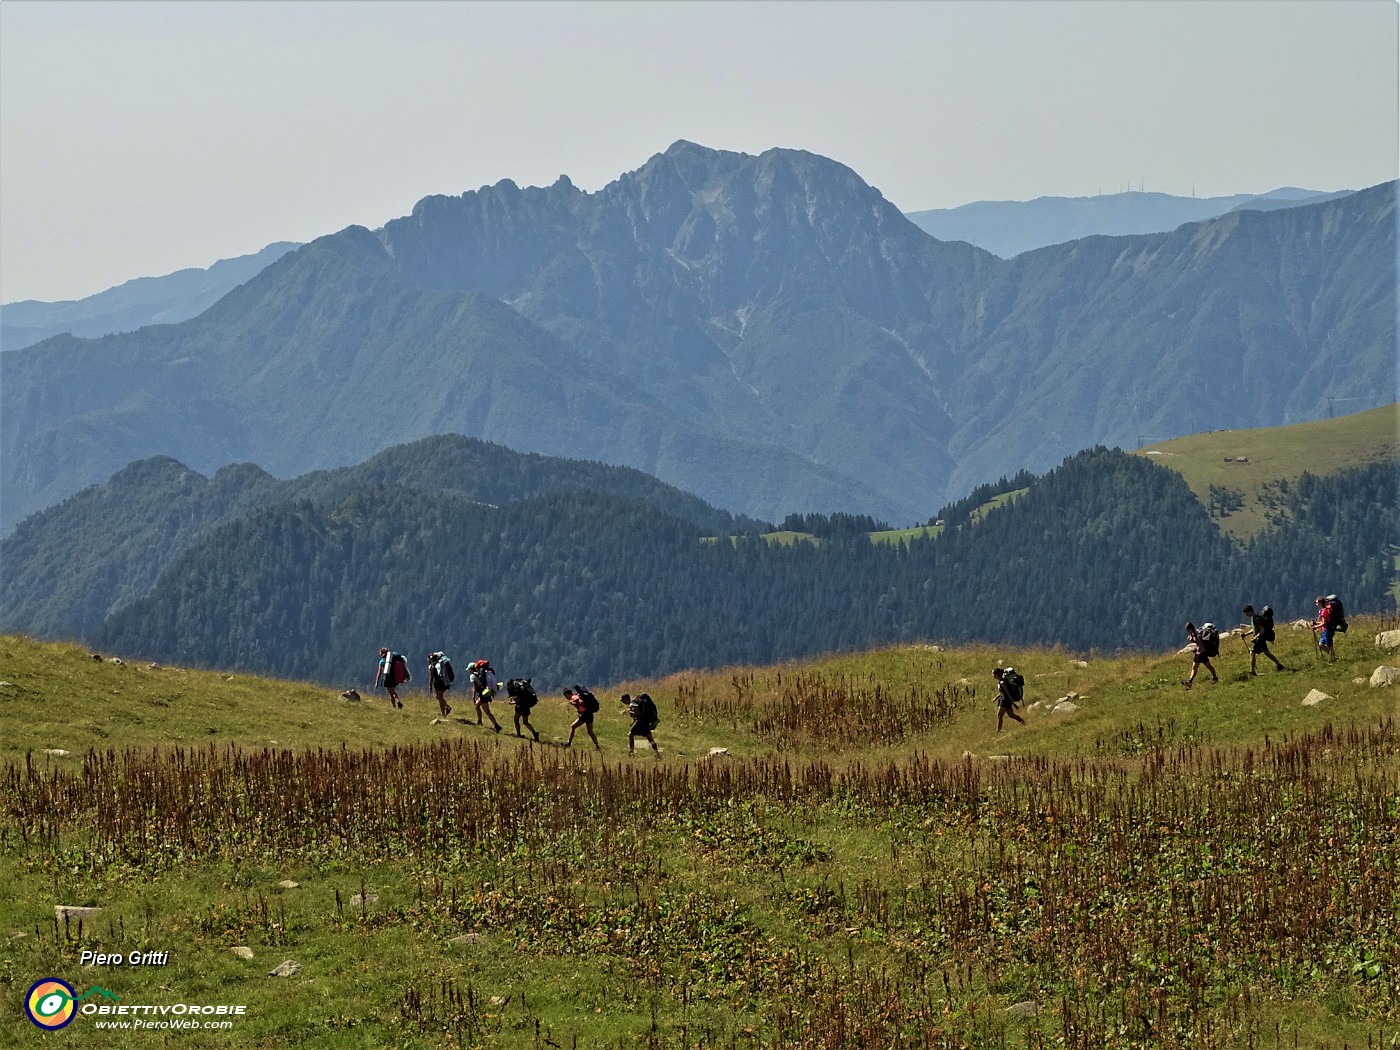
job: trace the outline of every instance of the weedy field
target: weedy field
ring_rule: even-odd
[[[255,1047],[1400,1047],[1400,743],[1396,687],[1372,689],[1366,679],[1388,656],[1371,639],[1397,623],[1356,617],[1334,664],[1318,661],[1310,633],[1281,630],[1276,650],[1290,670],[1250,677],[1242,643],[1227,639],[1218,682],[1181,688],[1188,659],[1176,653],[1083,658],[1057,650],[904,648],[783,666],[693,673],[602,689],[601,750],[558,747],[572,712],[547,699],[533,717],[546,742],[535,745],[454,720],[433,724],[437,706],[419,692],[393,712],[378,698],[354,705],[314,686],[95,660],[79,648],[1,638],[0,983],[5,1003],[0,1045]],[[245,1006],[226,1030],[99,1030],[101,1020],[160,1019],[171,1004]],[[22,1013],[29,988],[49,976],[71,984],[78,1014],[68,1028],[46,1034]],[[613,697],[646,688],[661,706],[660,755],[626,753],[626,718]],[[1027,723],[996,731],[992,666],[1012,662],[1026,675]],[[169,953],[164,965],[81,966],[82,953]],[[87,1012],[123,1005],[153,1007],[137,1015]],[[1314,688],[1330,698],[1302,706]]]

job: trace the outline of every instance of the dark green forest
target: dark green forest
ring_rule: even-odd
[[[1178,475],[1123,452],[1099,448],[1079,454],[1031,484],[1024,496],[972,525],[892,547],[844,534],[817,544],[775,545],[752,533],[715,541],[702,526],[625,495],[578,492],[533,496],[495,507],[453,493],[382,484],[360,487],[334,501],[301,500],[268,507],[207,532],[168,568],[148,594],[109,616],[91,640],[109,650],[189,665],[237,668],[348,686],[368,684],[380,644],[409,653],[415,668],[429,649],[444,649],[460,662],[486,655],[504,675],[529,675],[545,687],[573,681],[601,683],[695,667],[765,662],[909,641],[1059,643],[1078,652],[1174,646],[1187,619],[1233,625],[1244,602],[1273,605],[1281,619],[1311,615],[1313,595],[1336,591],[1354,612],[1392,609],[1393,541],[1400,532],[1395,465],[1383,464],[1318,479],[1305,476],[1287,495],[1286,523],[1242,546],[1221,533]]]
[[[328,506],[367,486],[392,485],[426,493],[453,493],[479,503],[501,505],[531,497],[572,492],[606,493],[638,500],[711,534],[761,531],[767,523],[734,516],[638,470],[592,462],[516,452],[503,446],[455,435],[443,435],[387,449],[355,467],[315,472],[282,482],[253,464],[231,465],[208,478],[167,456],[133,462],[102,485],[89,487],[54,507],[26,518],[0,545],[0,631],[29,633],[52,638],[91,636],[108,615],[145,594],[175,558],[210,531],[264,507],[300,500]]]

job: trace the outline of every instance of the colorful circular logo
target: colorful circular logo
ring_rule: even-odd
[[[58,978],[47,978],[37,982],[30,988],[25,1001],[26,1014],[33,1023],[46,1030],[55,1030],[67,1026],[76,1016],[75,993],[73,987]]]

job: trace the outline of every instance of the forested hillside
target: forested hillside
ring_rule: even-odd
[[[1273,604],[1281,619],[1310,614],[1315,593],[1342,592],[1354,611],[1391,609],[1391,544],[1400,531],[1394,466],[1384,464],[1298,484],[1288,524],[1242,547],[1221,533],[1178,475],[1122,452],[1098,449],[1079,454],[1031,485],[1021,497],[968,526],[892,548],[859,536],[783,547],[753,536],[717,543],[694,525],[627,498],[588,494],[537,497],[494,508],[457,496],[386,487],[360,488],[337,502],[280,504],[215,530],[188,549],[147,595],[109,618],[93,640],[107,649],[193,665],[236,667],[339,684],[364,683],[381,643],[416,655],[440,647],[462,658],[486,655],[506,674],[529,674],[547,686],[575,680],[611,681],[687,668],[774,661],[901,640],[1059,642],[1075,650],[1170,646],[1187,619],[1232,624],[1245,601]]]
[[[143,595],[175,558],[208,531],[263,507],[298,500],[330,504],[365,486],[394,485],[426,493],[454,493],[472,501],[497,505],[547,494],[597,492],[635,499],[712,534],[760,530],[765,524],[719,510],[640,471],[591,462],[519,453],[500,446],[452,434],[389,449],[358,466],[314,473],[282,482],[252,464],[225,467],[210,479],[165,456],[133,463],[107,481],[27,519],[0,544],[5,571],[0,580],[0,630],[54,637],[86,637],[111,613]]]

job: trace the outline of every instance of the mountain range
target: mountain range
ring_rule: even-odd
[[[1241,211],[1158,235],[1089,238],[1004,259],[969,245],[932,239],[846,166],[802,151],[775,149],[753,157],[680,142],[593,194],[562,178],[550,187],[521,189],[508,181],[455,197],[430,197],[377,232],[355,226],[287,253],[192,320],[89,340],[64,335],[5,355],[0,428],[3,528],[140,458],[170,454],[200,472],[250,460],[279,476],[351,464],[394,444],[454,431],[520,449],[634,466],[728,510],[774,520],[791,510],[852,510],[898,521],[926,519],[942,501],[1000,473],[1047,469],[1072,450],[1216,428],[1269,425],[1319,416],[1329,395],[1392,399],[1395,385],[1395,184],[1276,212]]]
[[[5,304],[0,312],[0,350],[16,350],[60,334],[90,337],[136,330],[151,324],[173,324],[198,315],[236,286],[248,280],[272,262],[299,245],[292,242],[276,242],[253,254],[218,261],[207,268],[186,268],[166,275],[137,278],[80,300],[52,302],[25,300]]]
[[[1236,209],[1266,210],[1319,201],[1346,194],[1284,188],[1260,195],[1240,194],[1211,198],[1179,197],[1160,193],[1130,192],[1079,198],[1043,197],[1030,201],[979,201],[953,208],[908,212],[906,216],[939,240],[962,240],[1006,258],[1034,248],[1090,236],[1164,232],[1187,222],[1201,221]],[[19,349],[60,333],[90,337],[135,330],[149,324],[174,323],[193,317],[299,243],[277,242],[256,253],[219,261],[205,269],[191,268],[160,276],[142,277],[80,300],[51,302],[25,300],[3,305],[0,324],[0,349]]]
[[[1026,201],[980,201],[952,208],[908,212],[906,217],[937,239],[967,241],[1006,259],[1027,251],[1092,236],[1117,236],[1167,232],[1185,224],[1212,219],[1236,210],[1273,210],[1317,203],[1346,195],[1350,190],[1330,193],[1288,187],[1257,195],[1243,194],[1206,198],[1184,197],[1154,192],[1126,192],[1074,198],[1048,196]]]

